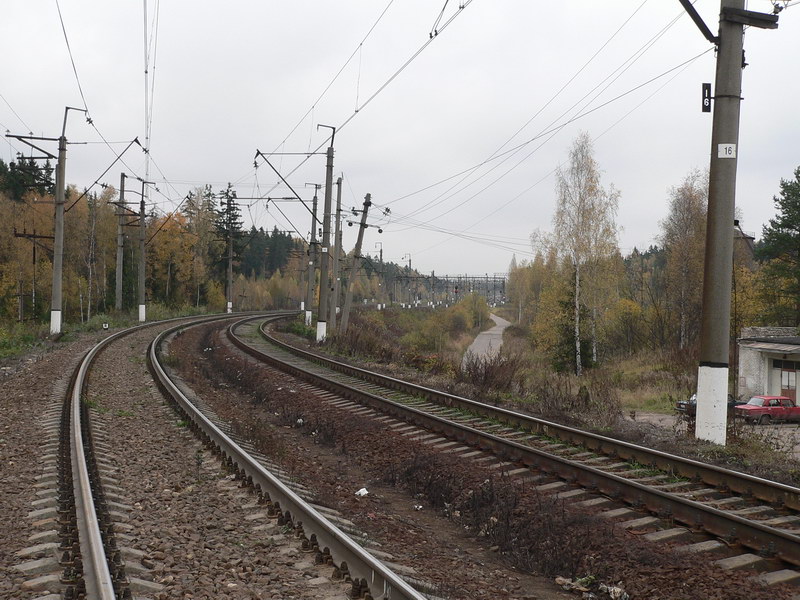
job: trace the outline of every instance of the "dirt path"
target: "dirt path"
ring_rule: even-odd
[[[488,330],[480,333],[469,347],[465,355],[471,352],[474,356],[487,357],[496,354],[502,345],[503,341],[503,331],[512,323],[492,313],[489,317],[494,321],[495,326]]]

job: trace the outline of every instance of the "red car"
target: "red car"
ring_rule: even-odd
[[[760,424],[767,424],[773,421],[785,421],[800,420],[800,407],[796,406],[793,400],[784,396],[754,396],[745,404],[737,406],[734,409],[736,416],[743,418],[747,421],[756,422]]]

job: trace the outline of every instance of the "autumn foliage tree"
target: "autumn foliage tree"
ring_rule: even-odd
[[[556,173],[557,206],[554,221],[555,248],[570,262],[574,276],[572,324],[576,375],[580,375],[585,358],[581,343],[584,309],[592,322],[597,318],[597,304],[605,279],[602,272],[607,260],[618,252],[615,218],[618,206],[619,194],[612,186],[608,191],[601,186],[599,167],[593,155],[592,141],[587,133],[582,133],[575,140],[569,152],[568,166],[564,169],[559,168]]]

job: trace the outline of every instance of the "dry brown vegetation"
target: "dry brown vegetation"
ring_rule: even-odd
[[[517,568],[550,576],[584,577],[585,586],[596,589],[600,582],[621,582],[632,598],[698,600],[746,597],[753,600],[791,598],[791,590],[775,588],[766,589],[751,581],[745,572],[726,572],[700,561],[687,561],[669,550],[648,543],[587,512],[575,510],[562,500],[536,492],[531,486],[521,485],[492,471],[424,447],[371,421],[360,417],[337,418],[315,399],[276,384],[268,372],[253,369],[248,360],[235,353],[210,330],[182,335],[179,345],[185,349],[212,348],[197,359],[183,351],[180,366],[187,380],[210,377],[217,387],[237,386],[251,398],[246,418],[240,418],[236,425],[242,435],[257,442],[259,448],[269,448],[274,426],[288,426],[369,469],[379,479],[406,490],[413,497],[423,499],[461,527],[466,535],[485,540]]]

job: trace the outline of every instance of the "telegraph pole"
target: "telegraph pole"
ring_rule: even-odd
[[[342,179],[340,176],[336,181],[337,191],[335,227],[335,233],[332,282],[333,284],[333,292],[329,300],[329,321],[331,328],[336,328],[337,308],[339,303],[340,291],[340,257],[342,248],[341,215],[341,199]]]
[[[317,193],[321,186],[320,184],[305,184],[314,186],[315,192],[313,197],[312,212],[311,235],[309,246],[309,250],[308,269],[307,273],[308,277],[307,286],[305,308],[305,326],[310,327],[312,323],[312,307],[315,296],[316,270],[316,250],[317,240],[316,236],[317,228],[317,214],[318,198]]]
[[[360,268],[361,264],[361,251],[364,233],[367,226],[366,222],[369,208],[371,205],[371,194],[367,193],[365,197],[358,234],[357,241],[351,261],[349,281],[342,316],[341,324],[340,328],[342,333],[347,331],[352,300],[356,279],[356,275]]]
[[[115,281],[115,310],[119,312],[123,309],[123,265],[124,243],[124,228],[125,184],[126,174],[123,172],[120,177],[120,185],[119,200],[117,204],[117,215],[118,219],[117,234],[116,274]]]
[[[331,289],[329,278],[330,236],[330,229],[332,194],[333,167],[335,127],[324,125],[317,125],[332,129],[331,142],[327,150],[327,156],[323,218],[322,251],[320,259],[320,294],[318,310],[318,319],[316,333],[316,342],[321,342],[327,337],[327,318],[329,297]]]
[[[743,30],[744,25],[762,28],[777,28],[777,16],[744,10],[745,0],[721,0],[718,38],[713,37],[688,0],[680,0],[705,37],[717,45],[717,57],[712,134],[704,273],[700,355],[699,359],[697,393],[696,437],[722,445],[726,443],[729,358],[730,312],[733,259],[733,233],[742,73],[744,67]]]

